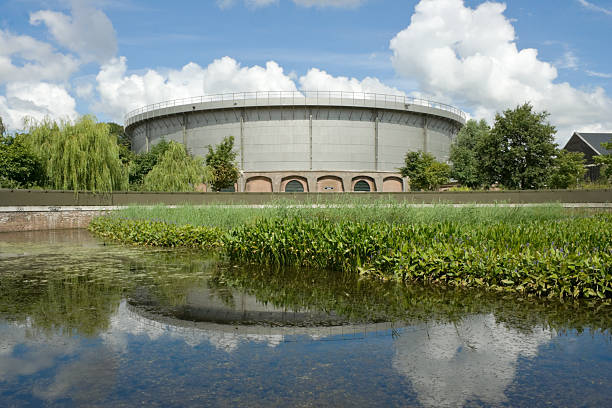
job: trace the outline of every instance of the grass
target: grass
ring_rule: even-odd
[[[145,220],[180,225],[214,227],[229,229],[253,223],[259,220],[275,218],[326,219],[332,222],[347,220],[368,223],[405,224],[442,222],[451,222],[472,224],[495,223],[500,221],[521,222],[538,220],[545,221],[555,221],[577,215],[566,210],[559,204],[546,204],[523,207],[498,205],[488,206],[467,205],[458,207],[448,204],[426,205],[415,205],[393,201],[365,201],[353,198],[339,198],[337,201],[322,205],[315,202],[300,203],[287,200],[279,200],[264,206],[242,206],[214,205],[202,206],[186,205],[171,207],[163,205],[149,206],[131,206],[111,213],[111,217],[133,220]]]

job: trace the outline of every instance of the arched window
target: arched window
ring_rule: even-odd
[[[285,192],[291,193],[298,192],[304,192],[304,188],[302,183],[296,180],[291,180],[286,184],[285,188]]]
[[[354,187],[354,191],[357,192],[370,192],[371,190],[369,183],[363,180],[358,180],[360,181],[357,181]]]

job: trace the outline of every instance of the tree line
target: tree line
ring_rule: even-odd
[[[45,119],[41,121],[25,119],[25,132],[8,135],[0,117],[0,188],[47,188],[65,190],[107,192],[126,190],[137,191],[194,191],[205,183],[214,192],[233,185],[239,178],[233,136],[227,137],[216,146],[209,146],[204,160],[194,156],[180,143],[164,140],[152,147],[149,152],[137,154],[131,151],[131,143],[122,126],[115,123],[98,122],[93,116],[86,115],[75,121]],[[450,150],[450,164],[438,162],[432,154],[424,152],[408,152],[405,157],[405,165],[399,169],[403,176],[409,178],[411,190],[435,190],[454,179],[462,186],[472,189],[485,189],[495,186],[511,189],[571,188],[583,183],[585,170],[584,154],[560,149],[554,142],[555,127],[548,123],[548,112],[535,112],[529,102],[497,114],[492,128],[483,120],[469,120],[459,133]],[[594,158],[602,167],[602,183],[612,183],[612,154]],[[612,140],[603,146],[612,150]]]
[[[555,127],[548,122],[548,112],[535,112],[531,104],[527,103],[497,114],[492,128],[483,120],[469,120],[459,133],[455,142],[451,145],[450,158],[452,165],[436,161],[435,157],[429,153],[419,152],[408,152],[405,157],[405,166],[400,169],[403,176],[410,178],[411,190],[435,190],[454,179],[462,186],[472,189],[487,189],[494,185],[510,189],[541,189],[545,188],[564,189],[576,187],[583,182],[586,170],[584,154],[580,152],[571,152],[561,149],[554,143]],[[595,161],[602,166],[602,183],[612,183],[612,156],[608,155],[596,157]],[[612,148],[612,141],[603,145],[608,149]]]
[[[204,160],[189,153],[184,145],[173,141],[163,141],[153,146],[149,152],[137,154],[131,151],[131,143],[122,126],[115,123],[98,122],[93,116],[86,115],[73,122],[66,120],[55,121],[48,119],[37,121],[30,118],[25,120],[25,132],[8,135],[0,117],[0,188],[45,188],[65,190],[103,192],[122,191],[194,191],[205,183],[210,190],[216,191],[233,185],[239,177],[236,161],[236,154],[233,150],[234,139],[231,135],[216,146],[210,146]]]

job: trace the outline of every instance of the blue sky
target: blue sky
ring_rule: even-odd
[[[102,120],[122,121],[123,113],[138,106],[175,98],[227,91],[318,88],[404,94],[423,96],[454,104],[474,116],[491,121],[495,113],[525,101],[551,113],[551,122],[559,127],[559,140],[567,139],[571,130],[612,130],[612,56],[609,40],[612,36],[612,0],[514,0],[503,3],[485,3],[479,0],[217,0],[172,2],[127,0],[123,1],[4,0],[0,5],[0,116],[13,128],[19,128],[23,115],[75,118],[77,114],[92,113]]]

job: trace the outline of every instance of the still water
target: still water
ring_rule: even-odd
[[[612,307],[597,302],[581,303],[538,300],[479,292],[373,282],[353,276],[317,271],[238,267],[194,251],[148,249],[106,245],[83,230],[0,234],[0,406],[426,406],[576,406],[595,407],[612,406]]]

